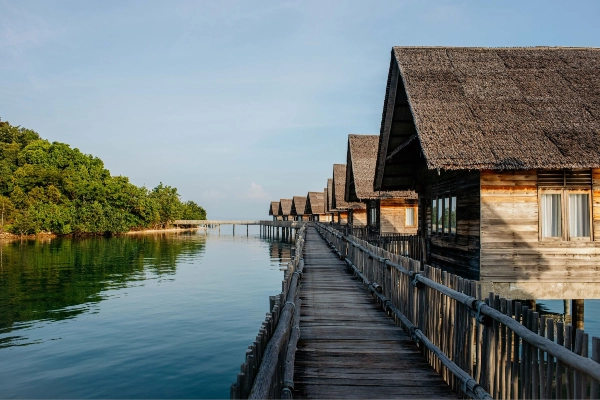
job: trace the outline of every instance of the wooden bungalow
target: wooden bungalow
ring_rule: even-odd
[[[482,281],[484,293],[491,290],[511,298],[558,298],[573,299],[596,298],[600,296],[600,89],[600,48],[494,48],[394,47],[392,53],[383,112],[374,190],[416,190],[419,196],[420,230],[425,246],[426,263]]]
[[[361,222],[360,215],[364,214],[364,224],[366,224],[366,204],[358,202],[348,202],[344,200],[345,196],[346,178],[346,164],[333,164],[332,199],[332,206],[337,215],[337,219],[340,224],[352,224],[352,212],[358,210],[355,214],[359,216],[355,222],[359,227]]]
[[[293,199],[291,209],[291,214],[295,221],[305,221],[309,220],[309,215],[305,215],[305,211],[307,199],[307,197],[303,196],[293,196]]]
[[[306,206],[305,210],[305,214],[311,215],[311,220],[313,221],[328,222],[329,220],[328,216],[325,211],[325,199],[324,192],[309,192],[307,196]]]
[[[272,201],[270,204],[269,213],[270,216],[272,216],[274,221],[281,220],[282,220],[278,213],[279,213],[280,202],[276,201]]]
[[[278,212],[278,214],[281,218],[282,221],[285,221],[292,220],[291,215],[292,205],[293,199],[280,199],[280,204]]]
[[[348,202],[361,202],[366,204],[366,209],[353,210],[352,214],[353,226],[369,226],[369,230],[380,233],[398,233],[415,235],[417,232],[418,212],[416,191],[381,191],[375,192],[373,188],[379,139],[379,135],[349,135],[348,140],[346,178],[345,195],[344,200]]]

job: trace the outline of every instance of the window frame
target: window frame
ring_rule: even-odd
[[[594,240],[593,211],[593,193],[591,189],[577,188],[543,188],[538,188],[538,237],[539,241],[547,242],[566,241],[576,242],[581,241],[586,242]],[[544,237],[542,231],[542,194],[559,194],[561,202],[561,226],[562,234],[558,237]],[[571,237],[570,233],[569,194],[586,194],[588,197],[588,220],[590,235],[585,237]]]
[[[451,214],[453,206],[457,209],[456,205],[458,196],[454,193],[447,193],[440,195],[432,196],[430,204],[430,227],[431,236],[437,235],[435,236],[450,238],[455,238],[457,234],[457,225],[458,219],[456,213],[455,216],[455,222],[454,233],[452,230],[452,225]],[[446,201],[448,204],[448,210],[445,209]],[[435,205],[435,223],[434,220],[434,203]],[[441,217],[440,214],[440,204],[442,205],[441,210]],[[444,225],[446,221],[447,226]]]

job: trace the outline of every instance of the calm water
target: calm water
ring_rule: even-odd
[[[250,227],[250,237],[238,226],[238,237],[231,236],[231,228],[224,227],[219,237],[217,229],[208,233],[114,238],[66,239],[18,243],[0,244],[0,398],[228,398],[230,385],[235,379],[247,347],[254,339],[268,309],[268,296],[280,293],[282,277],[279,264],[289,259],[289,244],[273,243],[259,238],[257,228]],[[585,329],[592,336],[600,336],[600,300],[585,302]],[[563,312],[563,301],[538,300],[538,304],[555,313]]]
[[[289,244],[271,243],[258,237],[258,229],[250,227],[250,237],[238,226],[238,237],[231,236],[231,229],[222,228],[221,232],[178,234],[118,238],[58,239],[50,241],[0,244],[0,398],[228,398],[230,385],[235,379],[247,347],[254,339],[268,309],[268,296],[280,293],[282,274],[279,263],[289,256]]]

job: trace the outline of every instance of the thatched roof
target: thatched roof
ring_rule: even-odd
[[[325,198],[323,192],[309,192],[307,198],[306,206],[305,210],[305,214],[325,214]]]
[[[278,211],[278,215],[284,216],[285,215],[291,215],[292,199],[280,199],[280,206]]]
[[[354,135],[352,134],[348,136],[348,143],[346,177],[345,195],[344,200],[349,201],[362,201],[376,199],[392,198],[417,199],[417,194],[413,191],[373,191],[373,185],[375,174],[379,141],[379,135]]]
[[[332,199],[333,203],[332,207],[338,210],[357,209],[361,209],[366,208],[366,204],[355,202],[351,203],[344,200],[345,195],[346,177],[346,164],[333,164],[333,177],[332,188],[333,192]]]
[[[334,179],[331,178],[327,179],[327,191],[326,206],[326,210],[327,212],[334,211],[332,198],[333,192],[332,186],[333,184],[333,180]]]
[[[587,168],[600,168],[600,48],[560,48],[556,47],[510,48],[398,47],[393,47],[382,121],[379,158],[377,164],[376,187],[381,187],[385,163],[408,152],[421,151],[428,169],[532,169]],[[401,124],[412,120],[415,128],[412,135]],[[395,133],[403,129],[406,136],[392,143]],[[407,110],[398,110],[397,102],[408,102]]]
[[[293,199],[291,209],[291,215],[304,215],[307,199],[307,197],[303,196],[293,196]]]
[[[278,215],[279,205],[280,203],[277,201],[273,201],[270,203],[269,214],[270,215]]]

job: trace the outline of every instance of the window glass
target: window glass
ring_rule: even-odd
[[[541,215],[542,237],[561,237],[562,235],[561,201],[561,194],[541,194]]]
[[[413,208],[408,208],[406,209],[405,220],[405,226],[414,226],[415,224],[415,212],[414,214],[415,209]]]
[[[437,231],[437,201],[434,197],[432,200],[431,213],[431,232],[434,233]]]
[[[444,197],[444,203],[443,224],[443,231],[444,235],[449,233],[449,229],[450,205],[450,198],[446,197],[445,199]]]
[[[456,196],[452,196],[451,198],[450,207],[450,218],[449,216],[450,222],[450,233],[455,236],[456,232],[457,221],[456,218]]]
[[[377,223],[376,218],[377,220],[377,210],[374,208],[373,207],[370,211],[370,221],[372,226],[375,226]]]
[[[442,233],[443,227],[443,198],[438,198],[437,211],[437,231],[438,233]]]
[[[590,225],[589,202],[589,194],[569,194],[569,235],[572,237],[590,237]]]

